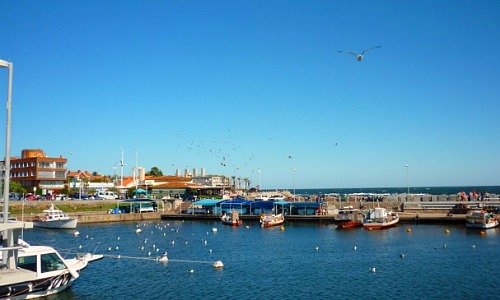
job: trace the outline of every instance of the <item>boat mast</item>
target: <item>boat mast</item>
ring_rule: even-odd
[[[121,175],[120,186],[123,187],[123,175],[124,159],[123,149],[121,146],[121,158],[120,162],[121,168]]]

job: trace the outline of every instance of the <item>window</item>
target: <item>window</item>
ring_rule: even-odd
[[[35,256],[19,257],[18,258],[18,267],[24,269],[36,272],[37,270],[37,259],[36,254]]]
[[[50,254],[45,254],[41,255],[41,271],[42,273],[47,272],[66,269],[66,267],[63,262],[56,253],[48,253]]]

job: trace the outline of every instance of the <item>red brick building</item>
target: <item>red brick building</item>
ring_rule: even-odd
[[[40,149],[24,149],[22,151],[21,158],[17,157],[11,157],[11,181],[19,182],[28,192],[34,192],[39,191],[37,194],[51,194],[57,193],[66,187],[66,174],[67,158],[60,157],[56,158],[47,157],[47,155]]]

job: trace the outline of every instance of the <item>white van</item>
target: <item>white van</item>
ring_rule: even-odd
[[[106,200],[114,200],[119,198],[119,197],[115,192],[109,191],[99,191],[98,193],[97,191],[97,196],[98,196]]]

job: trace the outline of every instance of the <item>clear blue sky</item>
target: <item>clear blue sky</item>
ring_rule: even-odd
[[[12,155],[19,156],[24,148],[42,148],[50,157],[69,156],[69,168],[113,174],[123,148],[125,159],[124,174],[129,175],[136,162],[147,170],[157,166],[166,174],[174,174],[176,169],[206,167],[207,173],[250,178],[264,188],[390,187],[407,185],[407,174],[411,186],[500,185],[500,1],[111,1],[26,1],[0,2],[0,58],[14,63]],[[377,45],[383,47],[369,51],[361,62],[339,50],[359,51]],[[0,71],[0,95],[7,95],[7,70]],[[5,113],[0,113],[0,124],[5,124]]]

